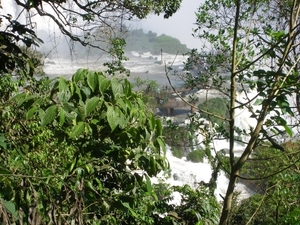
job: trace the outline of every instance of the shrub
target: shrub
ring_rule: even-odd
[[[172,147],[171,149],[173,156],[174,156],[180,159],[184,156],[184,150],[182,148]]]
[[[195,150],[191,152],[187,155],[187,160],[197,163],[199,162],[203,162],[203,160],[205,156],[205,151],[203,150]]]

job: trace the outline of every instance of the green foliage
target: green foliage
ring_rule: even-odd
[[[6,138],[5,140],[4,134],[0,134],[0,147],[5,148],[7,147]]]
[[[111,40],[109,52],[112,57],[113,57],[112,62],[105,62],[103,65],[107,67],[107,71],[106,72],[110,75],[114,75],[118,72],[122,74],[122,73],[127,75],[128,77],[129,75],[129,71],[122,65],[122,61],[125,61],[129,59],[124,56],[124,48],[126,44],[125,40],[121,38],[115,38]]]
[[[228,99],[224,98],[218,98],[220,97],[216,98],[213,98],[209,99],[202,103],[198,105],[198,107],[199,109],[204,110],[213,114],[221,117],[224,118],[228,117],[229,112],[228,111],[228,103],[229,103]],[[222,125],[224,122],[224,120],[215,117],[204,113],[200,115],[201,116],[214,124],[215,123],[219,125]]]
[[[181,148],[175,147],[171,147],[171,149],[172,155],[180,159],[185,156],[185,150],[184,152]]]
[[[171,193],[175,191],[182,197],[179,205],[175,204],[166,204],[165,201],[158,201],[156,207],[158,213],[166,213],[166,216],[155,216],[155,224],[168,225],[179,224],[177,225],[192,224],[201,224],[212,225],[217,223],[220,210],[220,206],[217,201],[214,195],[211,195],[206,188],[200,188],[193,190],[189,185],[169,187],[164,184],[154,185],[158,192],[159,199],[163,198],[167,201],[172,200]]]
[[[136,88],[140,91],[142,91],[145,95],[149,93],[150,92],[157,92],[159,88],[159,83],[158,85],[157,81],[148,79],[141,79],[140,77],[136,77],[138,78],[135,78],[133,83],[132,83],[134,88]]]
[[[156,81],[148,79],[144,80],[138,77],[134,79],[134,80],[132,83],[133,89],[136,90],[142,94],[144,102],[145,102],[148,107],[149,108],[153,110],[157,107],[158,103],[157,104],[157,99],[152,95],[150,94],[155,93],[159,90],[159,85]]]
[[[271,213],[274,209],[270,208],[260,208],[260,209],[253,219],[252,219],[250,223],[248,223],[248,222],[251,217],[255,212],[260,205],[260,202],[264,200],[262,195],[257,194],[247,198],[249,199],[242,200],[239,206],[237,212],[232,216],[230,224],[234,225],[243,224],[247,224],[251,225],[258,224],[265,224],[267,225],[276,224],[273,218],[275,218],[275,215]]]
[[[246,163],[240,176],[249,178],[254,180],[246,181],[248,180],[242,181],[258,193],[248,199],[243,200],[237,211],[232,218],[232,224],[243,224],[253,216],[250,224],[297,224],[300,218],[295,212],[299,211],[300,207],[300,202],[298,199],[300,174],[298,168],[300,159],[299,156],[299,142],[288,142],[283,145],[285,152],[273,148],[259,147],[256,149],[253,158]]]
[[[193,133],[193,129],[186,127],[179,126],[175,124],[170,121],[167,121],[167,124],[163,128],[164,142],[165,140],[166,144],[170,146],[172,151],[173,155],[179,158],[181,158],[187,154],[193,147],[193,138],[194,140]]]
[[[158,37],[156,33],[149,31],[146,35],[142,29],[138,29],[140,30],[133,30],[129,32],[128,31],[128,36],[126,39],[126,51],[149,52],[155,55],[157,55],[161,54],[161,50],[166,53],[175,54],[179,53],[178,52],[182,54],[188,52],[189,50],[186,46],[186,45],[181,44],[179,40],[175,38],[168,36],[164,34],[159,36]]]
[[[15,205],[16,210],[22,208],[23,220],[34,219],[45,223],[62,219],[68,224],[72,221],[76,223],[92,224],[96,220],[100,223],[122,223],[122,221],[130,221],[134,224],[141,223],[151,224],[151,205],[155,196],[148,181],[144,183],[145,176],[133,171],[142,170],[152,177],[168,166],[164,157],[165,147],[162,138],[162,127],[160,123],[146,107],[140,95],[131,90],[131,86],[127,80],[108,79],[100,72],[95,72],[82,69],[77,71],[69,81],[63,78],[51,80],[45,79],[36,82],[30,92],[15,93],[14,97],[5,102],[1,112],[0,132],[5,134],[6,149],[2,149],[2,158],[0,182],[0,192],[2,199]],[[31,207],[34,201],[34,215]],[[145,202],[140,202],[142,197]]]
[[[5,133],[6,148],[1,149],[4,163],[0,166],[0,189],[2,209],[1,214],[2,223],[18,221],[17,213],[21,213],[23,222],[30,220],[45,223],[51,223],[63,218],[65,224],[77,223],[90,224],[100,223],[107,224],[180,224],[192,223],[215,224],[219,210],[219,206],[214,196],[209,194],[206,189],[194,190],[187,186],[171,188],[165,184],[152,185],[149,178],[167,167],[164,155],[165,147],[161,138],[162,126],[146,108],[139,94],[132,91],[131,86],[126,80],[108,79],[100,72],[95,72],[82,69],[75,73],[70,81],[61,78],[52,80],[42,79],[32,84],[32,92],[15,93],[13,98],[7,100],[4,105],[5,110],[1,111],[1,132]],[[180,206],[168,204],[173,191],[181,192],[183,199]],[[149,176],[134,172],[137,168],[147,172]],[[165,213],[165,217],[158,216]]]
[[[44,63],[44,55],[40,52],[37,50],[32,48],[28,48],[24,46],[21,46],[20,48],[22,52],[28,56],[31,60],[34,68],[34,75],[36,75],[40,76],[45,75],[45,73],[43,69]]]
[[[212,121],[218,124],[217,129],[210,129],[207,133],[207,142],[211,142],[216,138],[229,140],[228,148],[229,158],[223,165],[228,164],[229,182],[224,202],[219,224],[224,225],[228,223],[236,183],[244,167],[254,156],[254,150],[264,142],[270,142],[274,148],[263,148],[267,158],[273,154],[278,158],[280,152],[284,152],[284,148],[276,141],[285,139],[285,135],[294,137],[292,126],[299,126],[293,121],[297,121],[295,106],[299,107],[299,99],[293,100],[295,93],[299,93],[299,46],[294,44],[299,42],[299,34],[297,30],[299,18],[299,5],[297,1],[287,1],[283,2],[273,1],[234,1],[220,0],[212,1],[206,0],[201,4],[196,13],[196,23],[197,27],[194,34],[203,44],[202,48],[191,52],[189,60],[186,86],[198,89],[205,86],[207,93],[212,89],[228,96],[228,110],[220,104],[215,108],[214,113],[200,106],[199,111],[202,117],[207,114],[207,119],[212,120],[219,111],[229,111],[221,116],[227,121]],[[262,185],[265,189],[269,187],[266,198],[272,196],[272,200],[276,206],[275,219],[270,223],[277,224],[284,224],[283,208],[288,213],[297,211],[289,204],[296,205],[295,195],[289,192],[282,180],[290,184],[293,179],[296,184],[298,175],[293,173],[281,174],[299,163],[286,155],[282,155],[278,162],[259,160],[255,160],[255,169],[261,170],[263,176],[268,175],[270,179],[263,180]],[[251,112],[251,121],[246,128],[241,128],[238,120],[239,112]],[[242,141],[236,139],[237,134],[243,141],[247,140],[240,155],[236,157],[236,143]],[[250,172],[251,179],[256,179],[259,174]],[[212,160],[217,169],[219,164],[216,160]],[[261,209],[274,209],[272,205]],[[292,193],[299,193],[297,189]],[[281,158],[286,160],[281,162]],[[277,176],[282,176],[280,180]]]
[[[200,149],[201,150],[196,150],[192,151],[187,154],[187,160],[194,162],[194,163],[203,162],[203,160],[206,155],[205,151]]]
[[[13,19],[9,16],[2,15],[0,18],[0,27],[6,20],[9,24],[5,30],[0,32],[0,48],[1,46],[0,56],[1,60],[0,65],[0,73],[10,73],[14,72],[23,76],[21,77],[32,75],[35,66],[34,61],[27,55],[23,52],[19,45],[20,42],[28,47],[33,45],[37,46],[42,43],[42,40],[38,38],[33,30],[29,29],[24,25]]]

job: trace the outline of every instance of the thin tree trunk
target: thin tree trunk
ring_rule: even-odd
[[[223,208],[220,220],[220,225],[226,225],[227,223],[232,206],[232,202],[233,198],[234,190],[237,178],[236,174],[231,174],[230,177],[228,186],[226,194],[224,200]]]
[[[234,166],[235,162],[234,161],[234,149],[235,115],[235,110],[236,94],[237,90],[236,86],[236,82],[237,54],[236,50],[237,46],[237,40],[238,28],[240,8],[240,0],[236,0],[236,12],[234,32],[233,43],[232,55],[231,68],[231,85],[230,98],[231,98],[230,109],[229,133],[230,137],[229,142],[229,148],[230,160],[231,170],[229,182],[223,205],[222,212],[219,224],[222,225],[226,225],[229,215],[231,208],[234,190],[235,185],[237,178],[237,172]]]

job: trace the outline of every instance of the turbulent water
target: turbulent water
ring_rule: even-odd
[[[194,163],[186,160],[185,158],[179,159],[173,156],[169,147],[166,154],[170,164],[171,176],[165,182],[175,185],[181,185],[188,184],[193,187],[197,187],[200,181],[208,182],[212,172],[209,162],[199,163]],[[161,85],[168,85],[168,81],[165,74],[165,65],[162,65],[156,62],[161,60],[160,56],[153,56],[148,53],[140,55],[136,52],[132,52],[129,56],[130,60],[124,63],[125,67],[131,71],[130,80],[133,80],[134,77],[139,77],[143,79],[149,79],[157,81]],[[45,71],[50,77],[54,77],[60,75],[64,76],[68,78],[78,69],[83,67],[98,70],[104,69],[101,64],[109,58],[102,58],[97,61],[93,61],[85,62],[84,60],[73,62],[68,59],[57,59],[53,58],[45,60]],[[216,195],[219,200],[221,200],[221,195],[224,196],[228,185],[228,180],[222,171],[218,177]],[[163,54],[163,60],[166,65],[173,65],[174,67],[181,68],[185,59],[183,56],[178,56],[167,54]],[[238,111],[236,120],[239,127],[244,129],[248,129],[248,125],[252,122],[247,111]],[[230,148],[227,140],[215,140],[213,146],[217,151]],[[241,184],[238,184],[236,188],[237,191],[241,192],[240,197],[245,198],[249,196],[252,192],[248,188]],[[206,93],[206,91],[201,90],[196,93],[200,99],[202,96],[215,97],[219,95],[218,93],[213,91]],[[176,87],[183,82],[174,76],[170,75],[172,82]],[[242,151],[243,146],[236,144],[235,148],[237,154]],[[180,203],[180,197],[175,194],[174,197],[174,203]],[[244,96],[240,96],[241,100]]]
[[[177,56],[169,54],[164,53],[162,58],[163,62],[162,64],[159,63],[161,59],[161,55],[151,55],[150,53],[146,53],[141,55],[136,52],[132,52],[126,54],[129,59],[123,63],[126,68],[130,70],[131,74],[129,80],[133,81],[135,78],[139,77],[145,79],[155,80],[158,84],[162,86],[169,85],[166,75],[165,70],[165,66],[173,66],[173,68],[182,68],[185,57],[181,56]],[[111,61],[111,58],[107,56],[103,56],[98,58],[76,59],[72,60],[69,58],[58,58],[54,56],[51,59],[47,58],[45,60],[45,65],[44,70],[46,74],[50,77],[63,76],[69,78],[73,74],[80,68],[88,68],[94,70],[104,70],[103,63]],[[174,86],[180,86],[183,82],[176,76],[170,73],[170,78]]]

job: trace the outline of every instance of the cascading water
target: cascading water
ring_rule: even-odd
[[[167,153],[167,157],[170,164],[171,173],[171,177],[165,181],[172,185],[177,185],[181,186],[187,184],[194,188],[198,186],[201,181],[208,183],[212,174],[212,170],[209,162],[205,161],[202,163],[195,163],[188,161],[184,158],[180,159],[173,156],[170,149],[168,147]],[[217,188],[215,194],[218,200],[222,200],[221,196],[225,195],[228,184],[228,180],[226,177],[224,172],[220,172],[217,182]],[[235,190],[240,193],[239,197],[242,199],[249,197],[253,192],[248,188],[244,185],[238,183]],[[180,197],[175,195],[177,199],[174,199],[174,203],[180,203]]]
[[[179,159],[172,155],[170,148],[167,149],[167,157],[170,164],[171,174],[170,178],[166,179],[166,182],[173,185],[182,185],[187,184],[192,187],[196,188],[201,181],[209,182],[212,172],[209,162],[205,161],[202,163],[194,163],[186,160],[185,158]],[[166,79],[164,73],[164,68],[154,63],[145,62],[145,59],[150,57],[146,54],[144,58],[139,56],[131,59],[126,63],[128,69],[134,68],[134,72],[139,72],[141,76],[147,76],[140,78],[151,79],[151,74],[145,74],[145,68],[154,74],[153,79],[156,79],[160,83],[163,77]],[[236,125],[242,129],[249,130],[250,124],[254,124],[255,120],[249,116],[252,114],[246,109],[238,109],[236,113]],[[54,58],[52,63],[46,64],[46,71],[50,71],[56,73],[63,68],[65,74],[69,75],[76,71],[73,66],[71,67],[67,62],[62,65],[63,60],[55,60]],[[228,180],[223,172],[220,172],[217,182],[217,189],[215,193],[218,199],[221,200],[220,196],[224,196],[228,185]],[[213,140],[213,147],[217,151],[229,149],[229,142],[226,140]],[[242,184],[237,184],[236,191],[241,191],[240,198],[245,198],[252,194],[252,191]],[[239,156],[244,147],[240,144],[236,143],[235,146],[236,155]],[[175,60],[175,64],[182,65],[184,58]],[[245,94],[239,94],[238,99],[241,101],[245,101]],[[196,94],[203,97],[203,95],[207,96],[204,90],[201,90]],[[197,135],[197,142],[200,143],[203,139],[202,135]],[[180,200],[180,197],[175,195],[174,202],[179,204]],[[165,57],[171,60],[175,58],[175,56],[166,54]],[[249,98],[255,96],[255,92],[249,92],[247,94]],[[212,93],[207,93],[212,97],[216,97],[216,93],[212,91]],[[76,65],[78,67],[85,65]],[[243,137],[243,139],[247,139],[247,137]]]
[[[194,163],[186,160],[186,158],[179,159],[172,155],[170,148],[168,148],[167,157],[170,163],[171,174],[170,178],[165,181],[173,185],[182,185],[187,184],[194,188],[198,186],[201,181],[208,183],[211,177],[212,171],[210,164],[207,160],[202,163]],[[250,117],[251,114],[252,113],[245,109],[238,109],[236,113],[236,123],[239,128],[249,131],[251,125],[255,124],[255,119]],[[223,171],[219,173],[217,181],[217,188],[215,192],[217,199],[221,201],[226,192],[228,184],[228,179]],[[229,149],[229,144],[228,140],[214,140],[211,146],[213,156],[216,152],[221,150],[225,150]],[[254,192],[242,184],[237,184],[235,191],[240,192],[239,198],[242,199],[249,197]],[[244,146],[236,142],[234,147],[236,156],[240,156],[243,150]],[[196,135],[198,140],[195,142],[201,143],[204,138],[201,133]],[[245,94],[239,94],[237,97],[240,102],[245,101]],[[208,93],[206,93],[202,90],[197,93],[198,97],[208,96]],[[174,195],[174,199],[173,202],[179,204],[180,200],[180,196]],[[247,93],[248,98],[254,97],[257,94],[254,92]],[[247,141],[248,137],[240,137],[245,141]],[[212,96],[216,93],[211,93]]]

